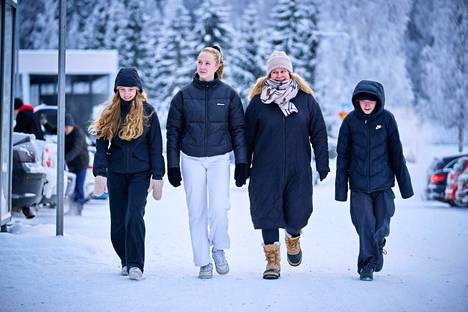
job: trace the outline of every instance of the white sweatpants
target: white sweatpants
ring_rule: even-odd
[[[181,153],[181,167],[189,216],[189,222],[193,254],[193,258],[195,266],[202,266],[211,262],[210,251],[210,245],[215,248],[224,250],[230,248],[230,239],[228,233],[228,211],[230,208],[229,196],[230,178],[230,166],[229,153],[208,157],[194,157]]]

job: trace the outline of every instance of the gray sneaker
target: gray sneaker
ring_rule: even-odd
[[[199,276],[197,276],[201,279],[211,279],[213,275],[213,267],[211,263],[208,264],[200,267],[200,268]]]
[[[129,274],[127,266],[122,266],[121,271],[121,275],[124,276],[128,276]]]
[[[143,273],[139,268],[135,267],[131,267],[128,272],[129,278],[129,279],[133,280],[138,281],[142,279],[143,279]]]
[[[212,248],[212,257],[214,261],[217,273],[223,275],[228,273],[229,271],[229,266],[225,256],[224,250],[218,250],[214,248]]]

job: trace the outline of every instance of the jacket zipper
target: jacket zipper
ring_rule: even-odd
[[[283,123],[283,175],[282,173],[283,179],[283,184],[287,183],[286,182],[286,118],[282,113]]]
[[[208,85],[206,85],[205,90],[205,128],[204,145],[204,155],[207,155],[207,146],[208,128],[208,104],[207,99]]]
[[[371,164],[370,166],[371,160],[371,154],[370,149],[371,151],[370,144],[370,129],[368,124],[368,120],[365,120],[366,129],[367,133],[367,140],[368,158],[368,170],[367,179],[368,189],[368,193],[370,193],[370,176]]]

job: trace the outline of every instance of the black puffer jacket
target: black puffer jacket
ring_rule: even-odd
[[[161,180],[165,172],[164,159],[162,155],[162,142],[161,131],[158,117],[153,107],[148,104],[144,104],[144,112],[146,116],[150,116],[148,125],[145,125],[143,134],[139,137],[130,141],[122,140],[117,134],[111,141],[110,147],[107,139],[96,139],[96,151],[93,168],[93,175],[107,176],[107,172],[124,173],[134,173],[146,171],[151,171],[153,179]],[[127,103],[121,102],[121,120],[124,120],[129,109]]]
[[[180,151],[192,157],[206,157],[224,154],[234,150],[236,163],[247,163],[247,153],[245,139],[244,114],[240,98],[233,88],[216,78],[208,82],[199,80],[197,73],[192,82],[177,93],[172,100],[166,126],[167,132],[167,148],[168,168],[178,168],[180,160]]]
[[[402,197],[407,198],[411,197],[413,193],[410,176],[406,164],[399,136],[397,124],[393,115],[388,111],[384,109],[385,100],[383,86],[377,82],[364,80],[357,85],[354,91],[352,100],[355,108],[344,120],[340,128],[337,150],[338,154],[335,185],[335,199],[339,201],[347,201],[348,179],[351,190],[368,193],[388,189],[394,186],[396,176]],[[359,93],[367,93],[375,95],[378,99],[377,104],[372,114],[368,115],[363,113],[356,98]]]
[[[328,143],[325,123],[319,106],[312,95],[300,91],[292,101],[299,111],[286,118],[277,104],[264,104],[258,95],[251,100],[246,112],[246,131],[249,153],[252,164],[249,186],[250,209],[254,228],[259,229],[289,228],[300,229],[306,225],[312,212],[312,192],[311,143],[314,150],[317,170],[324,176],[330,171],[329,166]]]
[[[84,132],[79,127],[75,126],[71,133],[65,136],[65,160],[71,172],[77,172],[87,168],[89,162],[89,158],[88,149]]]

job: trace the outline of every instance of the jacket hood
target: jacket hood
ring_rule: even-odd
[[[381,83],[375,81],[365,80],[361,80],[356,86],[353,93],[352,100],[353,105],[356,111],[363,113],[361,109],[357,100],[358,96],[363,93],[374,95],[378,99],[377,104],[375,110],[372,114],[373,115],[383,110],[385,103],[385,98],[384,89]]]

